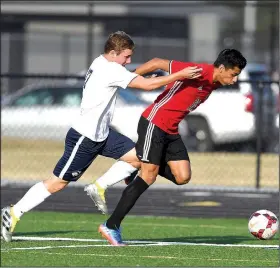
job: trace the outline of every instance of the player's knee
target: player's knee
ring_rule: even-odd
[[[141,165],[141,162],[137,159],[134,161],[130,162],[130,163],[134,168],[139,169],[140,169]]]
[[[134,159],[119,159],[129,164],[135,168],[138,169],[140,169],[141,165],[141,162],[136,158]]]
[[[63,180],[53,175],[50,179],[44,180],[43,182],[47,190],[52,194],[57,192],[65,188],[69,183],[69,182]]]
[[[192,172],[188,171],[183,173],[176,175],[178,176],[175,176],[177,184],[180,185],[186,184],[189,183],[190,179],[191,181],[191,173]]]
[[[139,159],[137,158],[135,148],[133,148],[133,149],[120,158],[120,160],[124,161],[128,163],[134,167],[135,168],[140,169],[141,165],[141,163]]]
[[[156,178],[158,174],[158,167],[156,166],[151,166],[148,168],[143,168],[142,166],[140,173],[141,178],[149,185],[153,184],[156,180]]]

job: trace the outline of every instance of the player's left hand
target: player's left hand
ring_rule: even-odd
[[[192,67],[188,67],[182,70],[181,70],[183,77],[187,78],[188,79],[194,79],[199,78],[202,74],[201,75],[202,68],[198,68],[197,66],[190,66]]]

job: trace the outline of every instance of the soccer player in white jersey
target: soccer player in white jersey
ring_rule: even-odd
[[[65,188],[70,182],[74,182],[78,180],[98,155],[102,155],[108,157],[118,160],[114,166],[116,172],[114,176],[119,176],[123,178],[127,177],[140,167],[140,162],[136,156],[135,145],[130,139],[111,129],[109,126],[113,116],[118,87],[124,88],[129,87],[145,90],[152,90],[179,79],[198,77],[201,69],[191,67],[165,77],[158,77],[146,78],[133,72],[128,71],[124,66],[130,63],[135,45],[131,37],[122,31],[119,31],[109,35],[104,47],[104,53],[95,59],[92,63],[86,75],[84,85],[80,112],[68,132],[65,139],[65,148],[64,153],[56,165],[52,175],[44,180],[33,185],[19,201],[14,205],[8,206],[2,209],[1,216],[1,234],[5,241],[10,242],[16,225],[24,213],[29,211],[40,204],[51,195]]]

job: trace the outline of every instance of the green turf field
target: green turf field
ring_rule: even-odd
[[[154,217],[127,217],[123,223],[123,238],[127,241],[129,246],[123,247],[113,247],[108,245],[97,232],[98,225],[106,219],[103,215],[92,214],[37,212],[31,212],[23,216],[17,227],[13,242],[9,243],[1,242],[1,266],[115,266],[172,266],[197,267],[201,266],[208,267],[223,267],[227,266],[234,267],[279,267],[279,251],[277,247],[279,239],[278,233],[274,239],[266,241],[258,240],[248,233],[247,226],[247,219],[197,219]]]

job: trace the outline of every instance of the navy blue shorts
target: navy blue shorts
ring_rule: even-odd
[[[101,142],[97,142],[93,141],[86,137],[82,135],[72,128],[71,127],[66,136],[65,143],[65,150],[63,155],[55,167],[53,173],[56,176],[64,180],[69,181],[77,181],[87,169],[96,157],[99,155],[112,158],[117,160],[118,159],[135,147],[135,143],[127,137],[119,133],[110,128],[109,135],[105,140]]]

